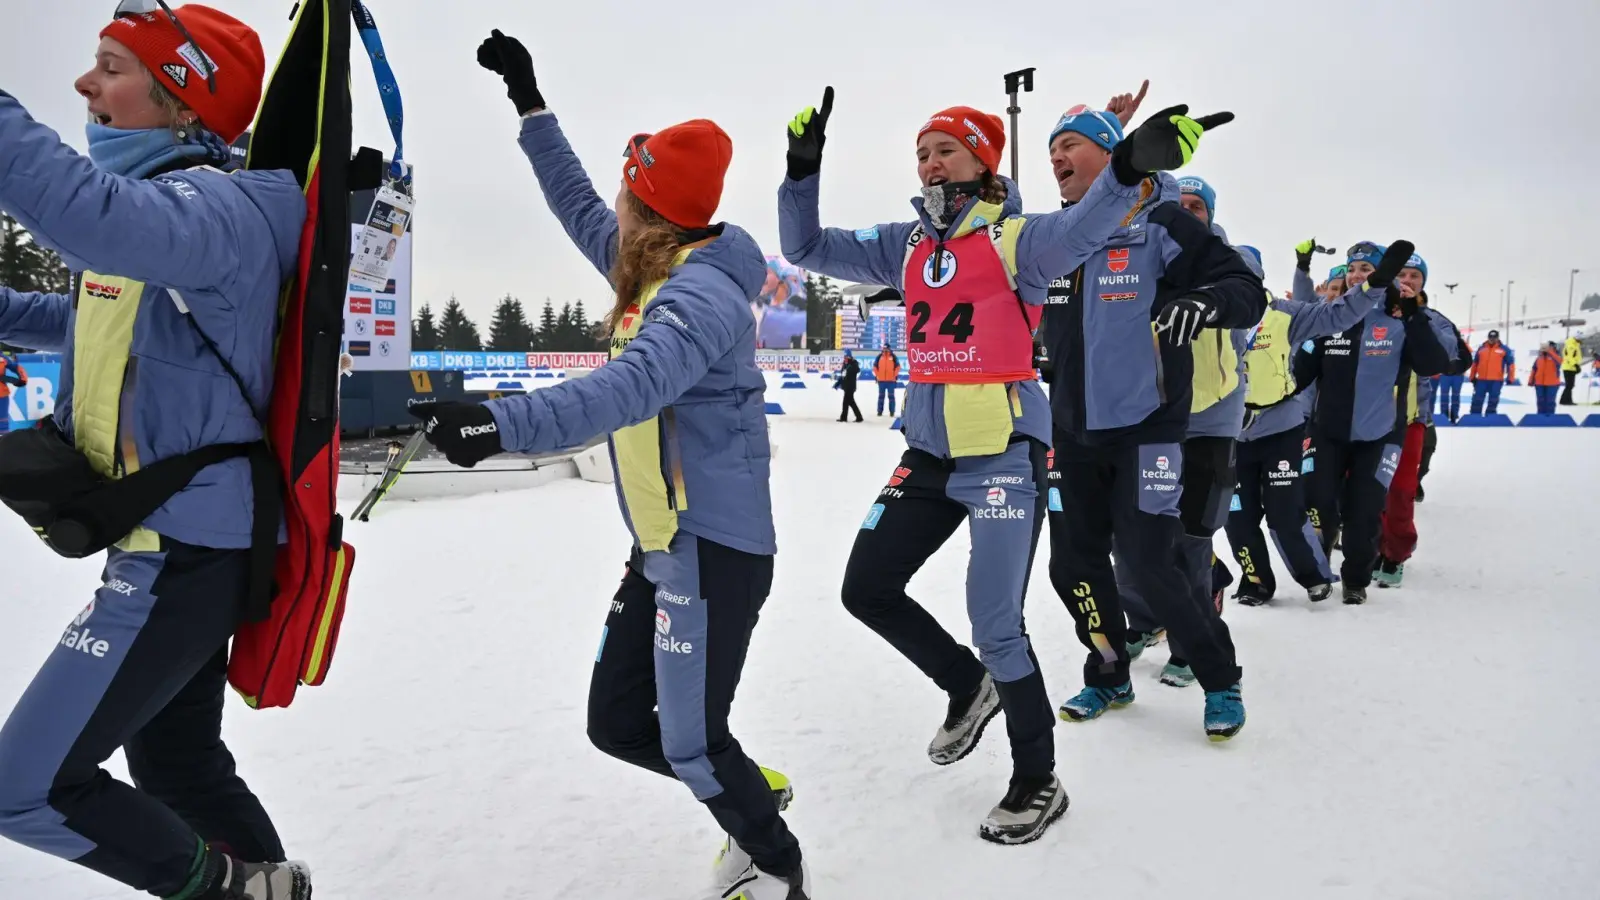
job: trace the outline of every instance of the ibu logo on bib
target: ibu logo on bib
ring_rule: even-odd
[[[929,288],[940,288],[950,283],[955,277],[957,270],[957,261],[955,256],[950,250],[941,248],[935,256],[931,253],[923,268],[923,281]],[[935,260],[939,262],[937,275],[935,271]]]

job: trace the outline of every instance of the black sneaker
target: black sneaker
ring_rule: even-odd
[[[979,836],[989,842],[1008,845],[1025,844],[1038,839],[1050,825],[1064,814],[1069,804],[1069,798],[1056,776],[1052,774],[1045,778],[1024,779],[1013,777],[1007,793],[979,826]]]

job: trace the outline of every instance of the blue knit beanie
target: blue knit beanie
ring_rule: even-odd
[[[1215,191],[1205,180],[1196,176],[1186,176],[1178,179],[1178,183],[1182,194],[1198,195],[1205,204],[1208,214],[1211,218],[1215,219]]]
[[[1426,262],[1420,255],[1413,253],[1409,258],[1406,265],[1401,268],[1410,268],[1419,270],[1422,276],[1424,287],[1428,277],[1428,270]]]
[[[1113,113],[1093,109],[1080,103],[1064,113],[1050,133],[1046,147],[1052,146],[1057,137],[1066,132],[1077,132],[1105,150],[1110,151],[1123,139],[1123,133],[1120,121]]]
[[[1386,249],[1383,245],[1368,241],[1363,241],[1351,247],[1347,255],[1347,265],[1360,261],[1364,261],[1376,267],[1380,264]]]

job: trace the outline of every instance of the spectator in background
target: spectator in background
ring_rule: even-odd
[[[863,418],[855,399],[855,394],[860,365],[850,350],[845,350],[836,384],[843,392],[843,402],[839,422],[847,422],[847,414],[853,410],[856,422],[862,422]]]
[[[885,398],[887,397],[889,415],[896,415],[895,391],[898,386],[899,365],[898,360],[890,345],[886,343],[875,362],[873,369],[873,373],[878,385],[877,415],[881,417],[884,413]]]
[[[1576,378],[1582,366],[1582,349],[1580,340],[1576,337],[1569,336],[1566,340],[1563,352],[1562,365],[1562,370],[1564,381],[1564,389],[1560,397],[1560,405],[1575,405],[1573,394]]]
[[[9,432],[11,425],[9,409],[11,392],[13,387],[21,388],[27,384],[26,373],[14,356],[8,353],[0,352],[0,413],[0,434]],[[26,408],[19,408],[24,420],[28,419]]]
[[[1474,386],[1471,404],[1471,415],[1496,414],[1501,390],[1506,381],[1514,378],[1515,368],[1514,355],[1511,349],[1500,342],[1498,330],[1490,330],[1484,344],[1479,347],[1467,376]]]
[[[1554,415],[1556,411],[1558,389],[1562,383],[1562,352],[1556,342],[1550,340],[1535,359],[1530,375],[1530,383],[1535,389],[1537,402],[1536,411],[1538,415]]]

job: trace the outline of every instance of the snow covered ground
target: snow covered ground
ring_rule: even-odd
[[[903,447],[862,389],[865,425],[774,416],[778,572],[735,707],[735,731],[750,753],[794,777],[799,795],[788,817],[810,859],[819,900],[1045,897],[1326,898],[1592,898],[1600,894],[1600,708],[1591,675],[1600,566],[1590,505],[1600,486],[1600,429],[1444,431],[1419,517],[1421,545],[1401,591],[1379,591],[1360,609],[1284,596],[1271,608],[1227,607],[1242,658],[1249,725],[1228,745],[1205,740],[1200,688],[1172,689],[1156,682],[1164,646],[1135,663],[1137,703],[1089,724],[1057,724],[1059,769],[1072,800],[1070,812],[1037,844],[1007,849],[980,842],[975,826],[1003,791],[1009,764],[999,722],[972,757],[946,770],[930,765],[923,750],[944,712],[944,697],[839,606],[839,578],[858,524]],[[359,553],[348,618],[330,680],[287,711],[253,712],[231,700],[226,735],[294,854],[313,863],[321,898],[697,899],[721,834],[684,787],[603,757],[584,738],[586,678],[628,542],[608,486],[569,480],[513,493],[380,506],[371,523],[348,528]],[[0,616],[0,711],[7,710],[97,582],[97,566],[50,555],[13,516],[0,520],[8,586]],[[69,900],[135,896],[67,863],[0,843],[0,899]],[[1077,690],[1083,653],[1047,578],[1042,550],[1033,577],[1030,625],[1055,703]],[[911,590],[960,636],[966,538],[960,532],[912,583]],[[120,755],[107,768],[125,778]]]

